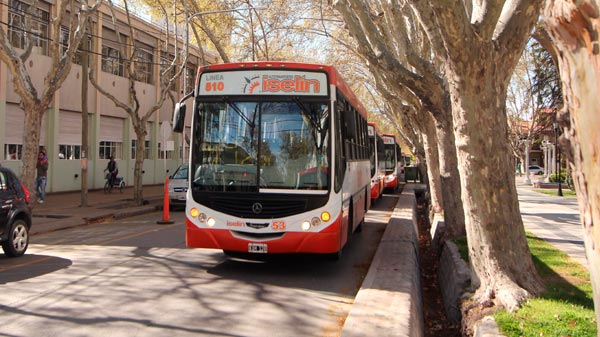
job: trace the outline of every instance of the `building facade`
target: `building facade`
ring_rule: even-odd
[[[169,55],[162,51],[164,33],[161,28],[138,18],[132,17],[134,36],[130,36],[125,13],[117,10],[117,23],[122,45],[120,45],[109,8],[104,4],[92,19],[92,32],[87,42],[90,51],[88,58],[98,84],[123,102],[127,102],[129,81],[126,77],[124,56],[120,52],[120,46],[135,48],[136,91],[140,102],[140,114],[144,114],[156,101],[160,93],[159,80],[162,64],[170,62]],[[57,92],[53,103],[43,117],[39,146],[46,148],[49,164],[47,192],[73,191],[81,189],[82,147],[82,53],[78,52],[67,78]],[[104,185],[104,170],[110,156],[114,156],[119,168],[119,176],[124,177],[129,185],[134,181],[133,177],[136,137],[129,115],[102,94],[88,80],[88,121],[89,147],[87,157],[88,189],[99,189]],[[147,126],[148,133],[145,142],[143,177],[143,184],[161,184],[177,166],[186,160],[189,150],[185,140],[189,135],[189,116],[184,135],[171,133],[169,124],[173,113],[174,103],[167,99],[160,110],[154,113]],[[24,112],[12,83],[12,76],[4,63],[0,63],[0,164],[20,173],[22,164]],[[55,16],[55,1],[40,1],[37,14],[33,15],[32,26],[34,47],[26,65],[35,86],[40,92],[51,61],[48,52],[50,20]],[[8,3],[0,8],[2,21],[8,23],[5,27],[12,45],[18,48],[24,48],[23,25],[27,3],[19,0],[2,0]],[[185,93],[192,91],[197,67],[202,63],[197,50],[191,50],[186,68],[171,94],[177,100]],[[64,27],[61,35],[68,37],[68,28]]]

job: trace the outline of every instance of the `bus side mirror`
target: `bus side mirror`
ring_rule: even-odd
[[[182,133],[184,128],[186,109],[186,104],[184,103],[176,103],[174,112],[173,117],[173,132],[180,133]]]

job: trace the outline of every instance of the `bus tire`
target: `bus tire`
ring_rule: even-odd
[[[341,247],[339,251],[334,253],[326,254],[327,259],[331,261],[337,261],[341,260],[342,256],[342,250]]]
[[[363,218],[357,227],[355,231],[357,233],[361,233],[363,229],[364,222],[364,218]]]

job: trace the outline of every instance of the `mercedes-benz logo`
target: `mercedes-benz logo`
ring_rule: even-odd
[[[263,205],[262,204],[257,202],[252,205],[252,210],[254,214],[259,214],[261,213],[263,209]]]

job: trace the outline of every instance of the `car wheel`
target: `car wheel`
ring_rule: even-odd
[[[15,220],[10,229],[8,239],[2,243],[2,247],[4,252],[7,256],[14,257],[20,256],[24,254],[28,247],[29,239],[29,229],[26,223],[20,219]]]

